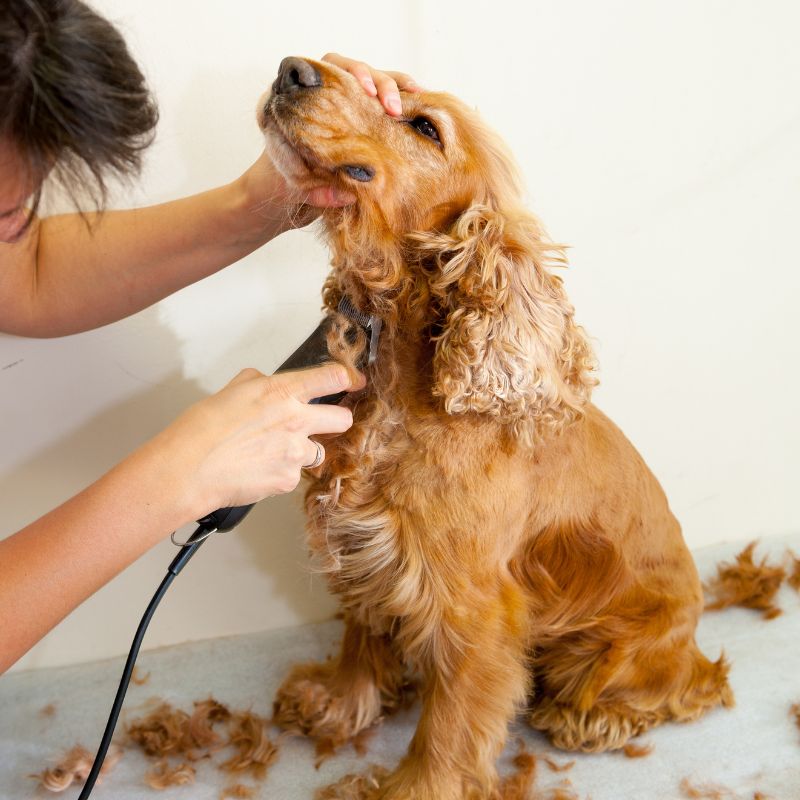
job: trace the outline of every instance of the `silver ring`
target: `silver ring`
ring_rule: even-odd
[[[324,459],[324,451],[322,445],[318,442],[314,440],[310,440],[316,445],[317,449],[317,454],[313,462],[309,464],[302,467],[304,469],[313,469],[317,467],[321,464]]]

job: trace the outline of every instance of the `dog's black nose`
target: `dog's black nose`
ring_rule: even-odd
[[[315,67],[300,58],[288,57],[281,62],[277,78],[274,84],[274,90],[276,94],[283,94],[297,91],[301,89],[317,87],[322,85],[322,79]]]

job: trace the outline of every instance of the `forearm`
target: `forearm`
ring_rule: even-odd
[[[0,542],[0,673],[13,664],[34,644],[77,606],[173,530],[192,519],[191,502],[181,481],[162,450],[149,443],[81,493],[19,532]]]
[[[0,281],[15,281],[18,286],[0,294],[15,299],[14,308],[5,312],[1,330],[19,335],[47,337],[76,333],[116,321],[134,313],[244,257],[288,227],[286,206],[265,202],[259,206],[250,196],[243,178],[230,184],[190,197],[150,207],[92,215],[85,219],[76,214],[59,215],[36,221],[23,242],[12,247],[26,248],[25,257],[14,258]]]
[[[308,403],[311,398],[364,388],[363,376],[351,374],[339,365],[329,365],[267,377],[255,370],[243,370],[220,391],[194,404],[177,419],[86,490],[21,531],[0,542],[0,674],[73,609],[172,531],[221,507],[249,505],[269,496],[292,490],[298,484],[303,466],[311,464],[321,452],[308,436],[344,432],[352,425],[352,413],[344,407]]]

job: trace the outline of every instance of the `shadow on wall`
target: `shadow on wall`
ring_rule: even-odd
[[[260,502],[234,531],[217,539],[216,546],[225,548],[228,535],[240,541],[248,565],[269,576],[272,589],[289,607],[299,622],[313,622],[330,618],[336,609],[336,602],[324,589],[324,579],[312,573],[305,543],[305,527],[304,494],[306,482],[303,478],[294,493],[268,498]],[[250,366],[269,372],[277,368],[311,332],[321,318],[319,286],[313,286],[312,302],[299,307],[295,304],[277,304],[254,316],[246,328],[221,354],[206,365],[206,373],[226,380],[241,367]],[[202,563],[198,572],[198,579],[219,582],[221,576],[210,563],[204,577]],[[263,628],[277,627],[270,615],[270,597],[265,597]],[[265,290],[276,277],[265,274]],[[236,570],[236,563],[231,559],[229,566]],[[230,576],[222,576],[227,584]]]
[[[184,410],[248,365],[270,373],[307,335],[320,318],[320,290],[328,259],[310,232],[285,236],[248,260],[183,292],[174,307],[153,307],[106,328],[52,342],[8,339],[0,342],[17,360],[17,350],[33,353],[3,385],[15,430],[5,473],[0,473],[0,500],[5,514],[0,537],[19,529],[78,492],[175,419]],[[181,586],[155,618],[147,646],[320,620],[330,616],[335,605],[308,570],[300,489],[294,495],[263,500],[237,529],[208,544],[181,577]],[[126,199],[128,203],[153,202],[158,195],[174,198],[232,180],[248,167],[261,153],[261,141],[254,117],[255,102],[273,77],[260,74],[197,76],[183,94],[181,119],[163,129],[147,181]],[[20,666],[40,666],[107,656],[127,651],[131,629],[174,552],[168,542],[151,550],[67,618]],[[221,93],[220,84],[234,81],[254,87],[233,94],[222,108],[208,101]],[[70,641],[79,636],[85,649],[89,627],[98,649],[88,652]]]
[[[330,618],[334,606],[321,588],[312,592],[303,535],[303,517],[299,489],[295,494],[263,500],[235,531],[220,535],[207,545],[181,577],[179,586],[157,615],[145,647]],[[0,505],[4,510],[3,536],[19,529],[78,492],[175,419],[185,409],[207,395],[193,381],[185,379],[174,367],[150,383],[144,376],[132,381],[130,370],[116,371],[114,380],[132,383],[124,400],[114,403],[15,465],[0,477]],[[105,657],[125,652],[141,611],[175,552],[168,541],[151,550],[68,617],[18,665],[23,668]],[[159,351],[174,362],[179,358],[180,344],[166,326],[159,324],[152,310],[114,326],[137,325],[142,331],[137,341],[123,331],[106,338],[88,337],[83,344],[76,336],[71,358],[90,359],[92,371],[101,372],[112,362],[144,375],[138,362]],[[268,314],[241,339],[256,344],[277,324]],[[48,374],[45,385],[55,409],[66,388]],[[30,418],[31,427],[46,424],[46,420]],[[278,317],[291,315],[292,309],[280,310]]]

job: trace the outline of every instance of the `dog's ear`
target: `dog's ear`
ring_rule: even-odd
[[[441,331],[436,337],[434,364],[434,394],[442,398],[447,413],[475,412],[494,416],[504,423],[534,423],[526,427],[533,433],[533,426],[558,429],[580,413],[592,386],[592,354],[583,331],[573,322],[573,309],[566,297],[560,279],[549,272],[546,264],[564,261],[562,249],[545,241],[537,219],[523,210],[511,217],[483,204],[473,204],[458,217],[448,232],[414,234],[414,243],[428,278],[430,292],[441,313]]]

